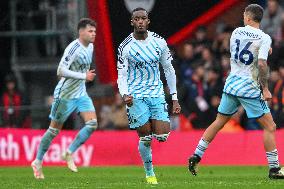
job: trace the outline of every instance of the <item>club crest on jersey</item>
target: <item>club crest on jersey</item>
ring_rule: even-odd
[[[156,52],[159,57],[160,54],[160,50],[159,52],[158,47],[156,47]]]
[[[170,52],[168,52],[168,55],[167,60],[172,59],[172,56]]]

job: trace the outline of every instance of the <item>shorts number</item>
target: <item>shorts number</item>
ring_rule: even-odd
[[[166,103],[164,103],[164,112],[168,112],[168,104]]]

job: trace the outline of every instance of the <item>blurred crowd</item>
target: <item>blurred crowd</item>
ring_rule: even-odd
[[[231,34],[234,28],[223,24],[222,28],[217,26],[213,40],[209,39],[206,27],[200,26],[195,33],[194,37],[183,44],[180,48],[172,49],[172,53],[175,58],[174,65],[178,79],[178,88],[179,98],[182,108],[183,114],[186,118],[191,123],[191,127],[198,129],[205,128],[215,119],[222,94],[224,83],[230,71],[230,47],[229,43]],[[264,17],[261,24],[261,29],[266,33],[270,35],[272,39],[273,54],[269,57],[268,62],[271,70],[270,85],[273,98],[270,104],[271,111],[278,127],[284,127],[284,85],[283,81],[284,77],[284,57],[283,52],[284,48],[283,37],[284,37],[283,26],[284,15],[281,5],[275,0],[269,0],[264,13]],[[244,109],[240,108],[238,114],[233,117],[235,129],[248,129],[246,130],[261,129],[254,119],[247,119]]]
[[[169,108],[172,130],[176,130],[185,131],[193,129],[205,129],[215,119],[220,101],[225,80],[229,74],[230,70],[230,48],[229,43],[231,34],[235,27],[223,25],[216,28],[214,38],[208,38],[207,28],[204,26],[200,26],[193,37],[180,46],[170,48],[174,58],[173,65],[176,71],[177,78],[178,96],[182,109],[182,115],[178,116],[171,114],[171,108]],[[271,111],[278,128],[284,128],[284,53],[284,34],[284,13],[280,4],[275,0],[269,0],[267,4],[261,26],[262,30],[270,35],[273,41],[272,46],[273,52],[268,61],[271,71],[269,84],[273,99],[269,103]],[[5,127],[25,127],[29,121],[27,112],[18,110],[18,106],[25,105],[25,99],[17,89],[15,78],[11,75],[7,75],[5,89],[1,95],[0,108],[0,126]],[[118,93],[114,94],[109,97],[105,97],[98,99],[93,99],[98,113],[99,127],[101,130],[116,129],[123,130],[128,128],[128,122],[125,107],[121,97]],[[239,130],[250,130],[261,129],[255,119],[247,119],[244,108],[240,108],[229,123],[228,130],[238,131]],[[171,105],[170,97],[165,95],[169,105]],[[72,126],[73,114],[71,120],[68,124]],[[167,86],[164,91],[168,91]]]

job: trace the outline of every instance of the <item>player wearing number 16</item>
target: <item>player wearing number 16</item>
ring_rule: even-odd
[[[222,99],[218,108],[218,112],[216,120],[207,128],[199,142],[194,153],[189,159],[189,164],[188,169],[193,175],[197,175],[196,168],[209,144],[215,137],[218,132],[229,120],[233,114],[237,112],[238,106],[242,105],[246,111],[248,118],[256,118],[259,124],[263,127],[264,131],[263,141],[269,166],[269,178],[274,179],[284,179],[284,174],[279,165],[278,154],[276,147],[275,136],[276,125],[275,125],[266,101],[271,99],[271,94],[268,88],[269,71],[266,60],[270,52],[271,38],[259,29],[263,14],[263,8],[256,4],[252,4],[247,6],[244,12],[244,21],[245,27],[236,28],[233,32],[230,41],[231,63],[231,71],[226,81],[223,91]],[[247,152],[249,155],[254,156],[253,152]]]

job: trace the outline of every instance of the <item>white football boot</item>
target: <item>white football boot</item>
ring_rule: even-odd
[[[31,164],[32,170],[33,168],[34,177],[37,179],[44,179],[44,175],[42,169],[42,163],[37,160],[34,160]]]
[[[73,172],[78,172],[77,166],[76,166],[74,162],[71,154],[67,152],[66,152],[62,154],[62,160],[66,161],[68,168]]]

